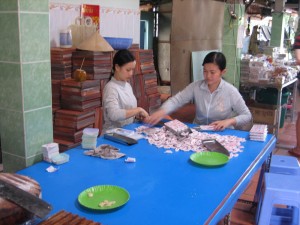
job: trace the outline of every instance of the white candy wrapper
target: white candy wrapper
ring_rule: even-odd
[[[52,166],[48,166],[50,167],[46,168],[46,171],[50,173],[54,172],[58,170],[59,169]]]
[[[173,153],[172,150],[167,150],[163,153],[172,154]]]
[[[127,157],[125,160],[125,162],[129,163],[133,163],[136,162],[136,158],[131,157]]]
[[[201,125],[199,126],[201,130],[206,131],[213,131],[214,130],[214,126],[208,125]]]

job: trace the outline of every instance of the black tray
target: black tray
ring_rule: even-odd
[[[137,143],[137,141],[135,139],[127,137],[127,136],[122,135],[115,133],[106,133],[105,135],[104,133],[104,138],[116,142],[127,145],[132,145]]]
[[[224,154],[228,156],[230,156],[230,154],[228,150],[215,139],[204,139],[206,140],[202,140],[202,144],[206,147],[208,151],[215,152],[223,153]]]

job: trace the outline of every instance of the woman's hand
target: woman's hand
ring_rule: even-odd
[[[143,108],[139,107],[137,108],[138,110],[138,112],[135,117],[139,120],[142,121],[146,118],[150,116],[149,115]]]
[[[214,128],[214,130],[223,130],[228,127],[232,125],[235,125],[236,123],[235,119],[233,118],[229,118],[231,119],[219,120],[221,121],[216,121],[208,125],[215,127]]]
[[[151,115],[149,117],[145,118],[144,122],[152,126],[156,124],[163,119],[166,114],[164,110],[163,109],[159,109],[159,110],[155,112]]]

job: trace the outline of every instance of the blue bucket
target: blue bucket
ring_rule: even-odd
[[[104,37],[104,38],[111,46],[114,50],[127,49],[130,47],[131,47],[133,39],[131,38],[122,38],[108,37]]]

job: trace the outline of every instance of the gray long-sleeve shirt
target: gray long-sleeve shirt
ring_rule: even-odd
[[[212,93],[209,90],[207,84],[205,80],[199,81],[194,82],[190,84],[184,89],[168,100],[161,107],[169,114],[185,104],[193,100],[195,104],[196,108],[196,113],[194,123],[203,125],[207,125],[215,121],[227,119],[234,117],[236,120],[236,127],[244,126],[252,122],[252,116],[241,95],[238,90],[234,86],[227,82],[222,79],[217,89]]]
[[[136,98],[133,93],[132,87],[128,82],[122,81],[117,81],[113,76],[112,79],[106,84],[104,89],[102,98],[103,110],[103,115],[104,121],[102,133],[104,133],[109,129],[121,127],[128,124],[133,123],[134,117],[126,119],[126,110],[138,107],[137,106],[137,102]]]

